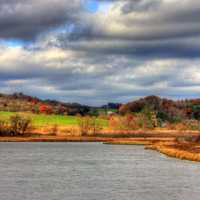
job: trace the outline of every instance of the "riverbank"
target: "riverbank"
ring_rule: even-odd
[[[195,143],[181,144],[171,143],[173,144],[156,143],[158,144],[148,145],[145,148],[145,149],[149,149],[158,151],[158,152],[166,155],[167,156],[172,157],[183,160],[195,161],[200,162],[200,144]]]
[[[139,136],[132,138],[115,138],[106,136],[106,137],[100,136],[102,137],[87,136],[89,137],[81,136],[62,136],[40,135],[31,135],[33,136],[11,137],[0,137],[0,142],[101,142],[108,145],[144,145],[145,149],[158,151],[158,152],[166,155],[167,156],[185,160],[196,161],[200,162],[200,143],[188,142],[177,142],[176,137],[156,137],[156,135],[149,137],[137,137]]]
[[[178,142],[175,137],[164,138],[154,137],[145,138],[141,138],[117,139],[112,139],[108,141],[104,142],[104,144],[117,145],[144,145],[146,150],[154,150],[167,156],[179,159],[200,162],[200,143],[190,142]]]
[[[64,136],[33,136],[27,137],[28,136],[24,137],[0,137],[0,142],[105,142],[110,138],[93,137],[85,137],[71,136],[73,137],[67,136],[68,137]]]

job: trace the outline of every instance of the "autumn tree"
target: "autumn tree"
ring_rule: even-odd
[[[48,105],[43,104],[41,105],[40,105],[39,109],[40,113],[47,114],[52,114],[53,112],[52,107]]]

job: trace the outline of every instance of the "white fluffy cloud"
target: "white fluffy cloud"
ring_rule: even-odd
[[[108,101],[126,101],[141,96],[154,94],[173,98],[194,97],[200,92],[200,72],[199,67],[200,59],[193,60],[171,59],[159,59],[139,61],[129,57],[121,56],[117,58],[115,56],[89,57],[86,54],[70,50],[63,50],[53,47],[45,50],[31,51],[21,48],[10,48],[4,47],[0,55],[0,68],[1,92],[7,92],[22,91],[29,94],[39,96],[43,98],[57,98],[64,101],[76,101],[93,105],[105,103]]]

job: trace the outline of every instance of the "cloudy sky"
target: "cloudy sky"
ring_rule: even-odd
[[[76,0],[0,0],[0,92],[4,93],[21,92],[42,98],[56,99],[68,102],[76,102],[93,105],[99,105],[109,102],[126,102],[141,97],[152,94],[175,99],[200,97],[200,1],[192,0]]]

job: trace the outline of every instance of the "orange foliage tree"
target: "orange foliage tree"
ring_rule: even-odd
[[[52,114],[53,112],[53,111],[52,107],[44,104],[42,104],[41,106],[40,104],[39,111],[40,113],[47,114]]]

